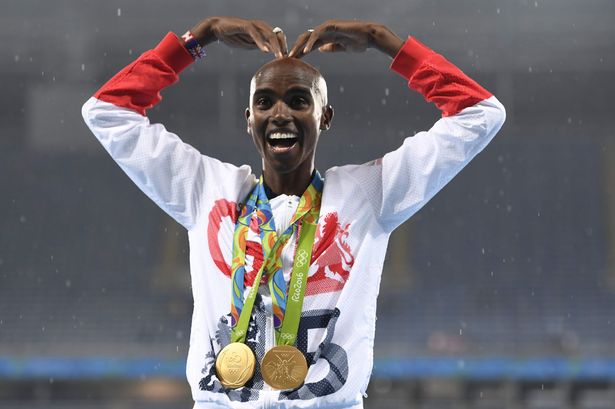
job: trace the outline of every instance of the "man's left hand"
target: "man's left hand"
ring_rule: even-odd
[[[290,52],[289,57],[301,58],[316,49],[322,52],[330,52],[347,51],[362,52],[369,48],[375,48],[394,58],[404,42],[384,25],[370,22],[341,20],[328,20],[322,24],[301,34],[298,38]]]

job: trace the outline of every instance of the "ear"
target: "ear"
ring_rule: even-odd
[[[330,128],[334,113],[333,107],[330,105],[326,105],[328,106],[323,107],[323,112],[321,117],[320,126],[320,130],[327,130]]]
[[[246,130],[248,134],[250,134],[251,122],[251,118],[250,120],[251,115],[250,110],[249,108],[246,108],[245,112],[245,116],[247,124],[247,126]]]

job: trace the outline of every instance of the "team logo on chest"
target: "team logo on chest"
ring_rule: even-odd
[[[354,262],[354,256],[348,241],[350,224],[340,224],[337,213],[331,212],[320,215],[311,262],[317,269],[311,268],[305,295],[313,295],[331,292],[340,291],[347,280]],[[234,227],[238,216],[237,206],[236,202],[220,199],[215,202],[209,214],[208,220],[207,237],[210,256],[220,272],[229,277],[231,273],[230,262]],[[255,266],[261,263],[259,245],[255,243],[247,243],[247,255],[256,257],[249,262]],[[254,279],[253,274],[246,274],[246,280],[251,284]],[[255,244],[254,249],[251,249],[251,244]],[[304,262],[308,262],[305,256]],[[255,271],[251,267],[249,271]]]

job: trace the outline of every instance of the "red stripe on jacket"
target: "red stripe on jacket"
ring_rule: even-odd
[[[168,33],[165,37],[155,48],[144,53],[136,60],[118,73],[95,93],[94,97],[117,106],[130,109],[144,115],[146,110],[154,106],[162,99],[160,90],[177,82],[179,73],[195,60],[185,48],[178,37],[172,33]]]
[[[462,110],[492,96],[490,93],[473,80],[467,76],[458,68],[450,62],[412,37],[409,37],[400,50],[391,65],[391,69],[395,71],[408,80],[409,87],[421,93],[427,101],[432,102],[441,110],[444,117],[454,115]]]

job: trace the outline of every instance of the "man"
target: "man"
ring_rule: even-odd
[[[505,109],[492,95],[462,73],[458,68],[411,37],[405,43],[382,24],[332,20],[300,35],[287,56],[284,35],[264,22],[225,17],[205,18],[181,38],[169,33],[155,49],[146,52],[102,87],[83,107],[84,119],[98,139],[134,182],[154,201],[188,230],[194,307],[187,373],[196,408],[259,407],[294,408],[316,407],[359,408],[371,374],[377,293],[388,239],[391,231],[416,212],[477,154],[488,144],[504,122]],[[394,58],[391,67],[409,81],[409,86],[421,93],[444,113],[430,130],[405,139],[400,148],[368,164],[335,167],[326,171],[323,179],[314,168],[315,149],[321,132],[330,128],[334,110],[327,103],[326,83],[318,71],[299,59],[316,49],[324,52],[361,51],[372,47]],[[180,72],[203,54],[203,48],[216,41],[232,46],[274,53],[276,59],[260,68],[252,79],[249,106],[246,111],[247,129],[263,162],[262,178],[257,179],[247,165],[237,167],[200,154],[160,125],[150,125],[144,111],[160,101],[159,91],[177,81]]]

